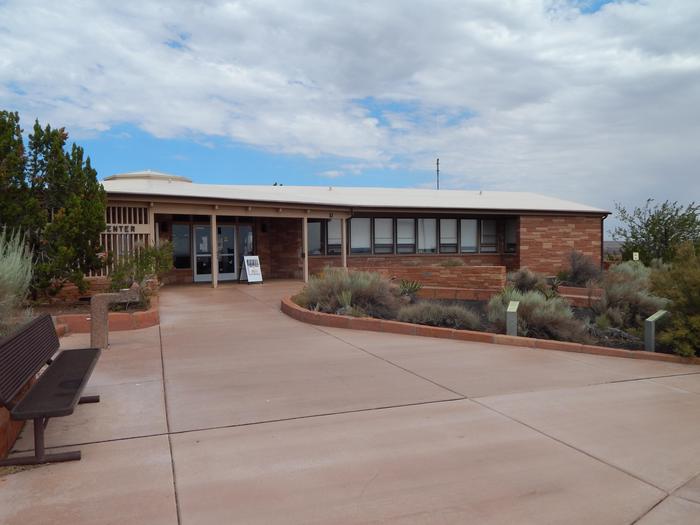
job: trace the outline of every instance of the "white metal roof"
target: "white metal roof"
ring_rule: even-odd
[[[105,179],[102,183],[108,194],[148,195],[170,197],[263,202],[268,203],[332,206],[351,208],[392,208],[438,210],[530,211],[590,213],[608,214],[608,211],[574,202],[527,192],[474,191],[395,188],[339,187],[323,186],[220,185],[192,183],[185,178],[147,171],[113,176]]]

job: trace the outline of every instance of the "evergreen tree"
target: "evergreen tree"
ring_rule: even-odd
[[[0,228],[7,228],[11,230],[18,230],[24,235],[34,240],[45,224],[46,215],[39,202],[32,194],[29,189],[26,178],[26,165],[27,161],[18,114],[6,111],[0,111]]]
[[[62,128],[54,129],[49,126],[42,128],[37,121],[28,140],[27,154],[25,151],[17,113],[0,112],[0,221],[13,229],[29,230],[29,238],[36,257],[34,288],[42,290],[58,287],[68,279],[83,289],[85,273],[102,267],[102,262],[97,254],[101,251],[100,236],[106,226],[104,217],[106,202],[105,192],[97,180],[97,174],[81,147],[73,144],[70,152],[66,150],[67,132]]]

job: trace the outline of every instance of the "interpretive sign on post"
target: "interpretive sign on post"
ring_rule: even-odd
[[[246,275],[246,279],[248,283],[259,283],[263,282],[262,273],[259,258],[258,256],[244,256],[244,270]]]

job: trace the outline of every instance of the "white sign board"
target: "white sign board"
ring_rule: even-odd
[[[633,261],[639,261],[639,252],[633,252]]]
[[[259,282],[263,282],[262,273],[259,258],[258,256],[244,256],[244,267],[246,275],[247,281],[250,283]]]

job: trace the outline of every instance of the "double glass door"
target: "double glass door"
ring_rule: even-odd
[[[237,258],[236,227],[232,225],[222,225],[217,227],[218,280],[223,281],[236,279],[238,262]],[[212,278],[212,242],[210,225],[194,225],[194,233],[193,237],[195,258],[194,271],[194,282],[210,282]]]

